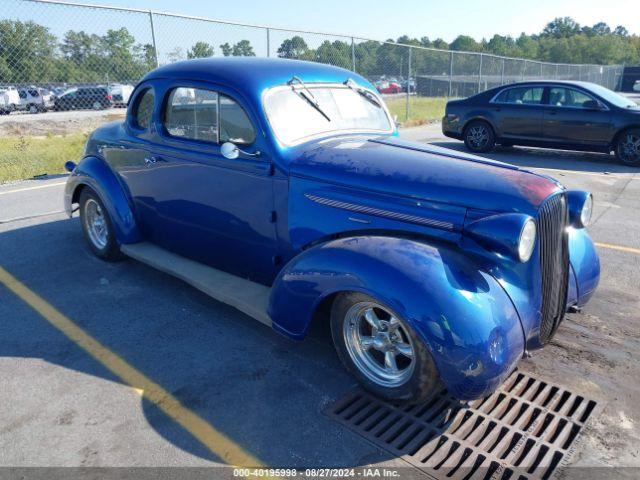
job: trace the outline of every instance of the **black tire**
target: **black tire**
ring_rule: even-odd
[[[367,390],[380,397],[390,401],[406,403],[417,403],[431,396],[442,388],[439,375],[432,357],[424,344],[409,325],[397,315],[393,314],[395,318],[399,319],[403,332],[409,336],[414,351],[412,360],[414,364],[410,376],[400,385],[392,387],[384,386],[371,380],[357,365],[346,343],[344,328],[345,322],[349,321],[348,312],[356,305],[366,303],[373,303],[379,305],[388,312],[394,312],[373,298],[363,294],[354,292],[338,294],[332,306],[330,322],[332,337],[338,356],[346,368],[361,384]]]
[[[464,143],[467,148],[475,153],[484,153],[493,150],[495,146],[495,135],[493,129],[490,124],[482,120],[473,120],[465,127],[463,135]]]
[[[81,192],[79,201],[80,207],[80,217],[83,234],[86,241],[90,249],[97,257],[110,262],[120,261],[123,257],[116,239],[112,222],[107,210],[98,195],[90,187],[84,187]],[[88,225],[87,212],[87,206],[94,202],[98,206],[103,215],[106,229],[106,241],[104,245],[100,245],[93,239]]]
[[[629,166],[640,167],[640,128],[631,128],[620,133],[616,139],[615,150],[616,157],[620,163]]]

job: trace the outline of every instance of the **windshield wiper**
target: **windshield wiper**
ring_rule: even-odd
[[[382,106],[372,93],[365,89],[360,87],[350,78],[343,83],[349,88],[359,94],[368,101],[379,108],[382,108]]]
[[[325,117],[327,121],[331,122],[330,118],[327,114],[321,107],[315,97],[300,78],[294,75],[288,83],[292,88],[293,91],[297,94],[310,105],[318,111],[321,115]],[[296,90],[296,84],[300,85],[303,90]]]

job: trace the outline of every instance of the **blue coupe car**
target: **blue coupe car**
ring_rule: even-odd
[[[127,255],[176,276],[293,339],[304,339],[312,322],[329,322],[337,353],[349,371],[368,389],[387,400],[417,402],[443,386],[460,399],[481,398],[496,389],[526,353],[549,342],[569,308],[583,306],[591,296],[599,280],[599,260],[586,228],[593,208],[590,193],[567,190],[553,179],[506,164],[398,138],[396,127],[382,99],[370,83],[355,73],[331,66],[283,59],[227,58],[184,61],[158,68],[142,79],[131,96],[126,119],[102,126],[89,137],[83,159],[77,166],[71,162],[64,203],[70,216],[78,203],[82,228],[91,251],[109,262]]]

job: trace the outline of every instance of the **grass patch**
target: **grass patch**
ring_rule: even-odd
[[[401,97],[391,98],[386,100],[387,105],[393,117],[397,114],[397,119],[404,127],[415,126],[441,120],[444,114],[446,102],[449,100],[444,97],[424,97],[410,96],[409,105],[409,117],[406,116],[406,109],[407,101],[405,96]]]
[[[35,176],[47,174],[55,174],[64,172],[64,163],[68,160],[77,161],[81,157],[87,136],[83,132],[64,136],[54,136],[40,137],[24,136],[9,138],[0,138],[0,183],[4,183],[9,181],[27,179]]]

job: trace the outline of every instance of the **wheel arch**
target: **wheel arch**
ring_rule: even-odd
[[[618,129],[614,135],[610,145],[610,151],[615,151],[617,143],[621,135],[625,132],[631,129],[636,129],[640,130],[640,123],[636,123],[638,124],[625,125],[625,126]]]
[[[306,250],[287,264],[274,283],[269,306],[269,314],[277,331],[295,339],[304,339],[312,322],[341,292],[360,292],[372,297],[399,314],[411,327],[425,344],[434,359],[443,382],[459,398],[475,398],[491,391],[502,382],[524,350],[524,336],[519,317],[509,297],[493,277],[480,271],[473,261],[452,247],[441,245],[430,245],[420,241],[393,237],[360,236],[333,240]],[[493,340],[501,345],[500,357],[493,364],[488,354],[489,346]]]
[[[466,120],[463,125],[461,131],[464,139],[464,134],[466,129],[471,122],[476,121],[482,121],[488,124],[492,130],[495,138],[497,140],[499,136],[498,131],[493,121],[488,117],[481,114],[475,114]]]
[[[73,203],[78,203],[81,193],[84,189],[89,188],[95,192],[105,206],[112,221],[115,231],[117,240],[119,244],[135,243],[141,241],[142,237],[135,220],[133,206],[125,186],[120,182],[115,174],[103,159],[95,156],[86,156],[77,166],[69,177],[65,189],[65,211],[71,216]]]

